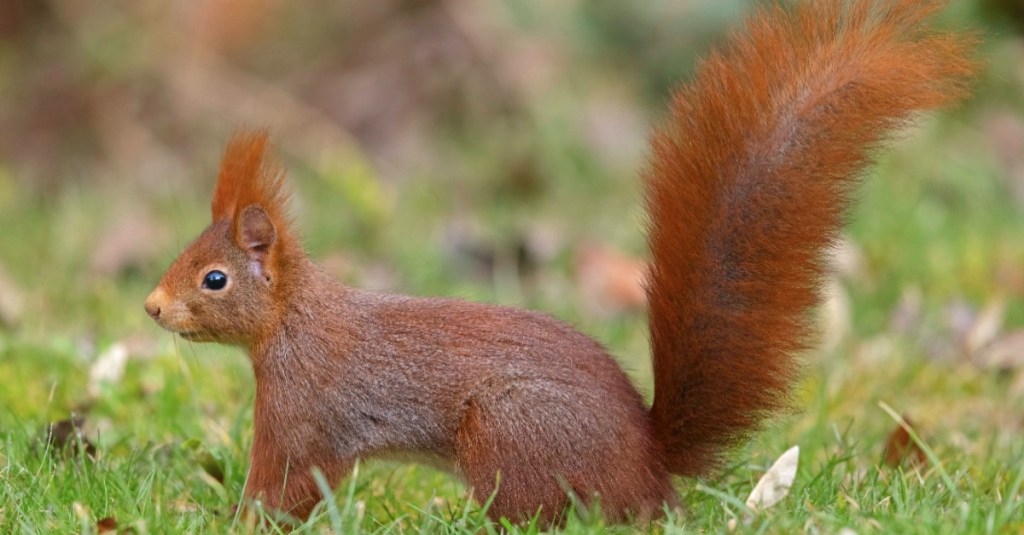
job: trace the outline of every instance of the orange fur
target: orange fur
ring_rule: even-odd
[[[284,187],[285,172],[268,152],[269,136],[267,130],[259,130],[239,133],[231,139],[225,151],[211,205],[212,218],[214,222],[224,219],[233,219],[241,208],[251,205],[259,205],[265,208],[278,228],[288,228],[288,219],[286,213],[289,195]]]
[[[291,223],[288,211],[290,196],[284,182],[286,174],[269,149],[269,135],[267,129],[252,131],[242,131],[232,138],[225,151],[211,205],[212,218],[214,222],[224,219],[231,220],[235,229],[239,228],[238,219],[246,207],[254,205],[262,207],[279,233],[278,241],[272,252],[271,264],[283,269],[278,263],[288,260],[281,255],[273,253],[284,249],[295,250],[298,244],[291,232]],[[236,241],[241,239],[236,235]]]
[[[336,486],[359,457],[413,458],[453,471],[483,500],[495,493],[489,515],[522,521],[537,513],[545,522],[558,522],[573,493],[588,505],[598,497],[608,519],[652,518],[677,500],[669,474],[702,475],[717,467],[728,448],[757,429],[765,417],[782,408],[797,373],[795,355],[808,341],[807,312],[817,301],[824,254],[835,241],[855,178],[869,161],[868,152],[915,113],[963,98],[971,71],[970,38],[931,30],[924,21],[942,4],[901,0],[808,0],[793,9],[765,8],[704,63],[692,84],[677,93],[671,119],[653,139],[653,161],[645,179],[652,266],[647,289],[655,376],[655,399],[649,411],[623,371],[598,343],[556,319],[534,312],[454,300],[393,296],[355,290],[333,281],[307,258],[289,227],[282,172],[267,154],[267,132],[241,133],[228,145],[212,204],[213,222],[176,260],[146,302],[146,310],[160,325],[189,339],[236,344],[249,352],[256,382],[255,429],[246,497],[305,519],[321,497],[311,472],[317,467]],[[217,288],[208,285],[210,275],[222,276]]]
[[[974,65],[968,57],[975,40],[962,34],[938,32],[925,23],[943,2],[899,0],[808,0],[789,10],[779,7],[762,8],[721,48],[703,62],[694,81],[675,95],[672,118],[653,139],[654,159],[645,181],[653,269],[648,288],[655,385],[652,416],[671,471],[690,476],[708,474],[728,449],[757,428],[765,418],[784,406],[798,369],[794,361],[808,339],[807,312],[817,302],[824,257],[838,235],[854,181],[870,160],[869,152],[916,113],[964,98]]]

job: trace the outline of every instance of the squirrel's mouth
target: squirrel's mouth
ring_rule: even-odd
[[[178,332],[177,334],[184,339],[191,341],[204,341],[210,339],[203,332],[197,331],[185,331],[183,332]]]
[[[180,330],[176,327],[172,325],[169,325],[160,319],[155,320],[161,328],[178,335],[182,338],[189,341],[204,341],[210,339],[202,330]]]

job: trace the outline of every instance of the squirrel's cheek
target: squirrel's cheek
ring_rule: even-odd
[[[171,330],[177,332],[182,332],[192,330],[193,322],[186,318],[176,315],[167,315],[160,324],[168,330]]]

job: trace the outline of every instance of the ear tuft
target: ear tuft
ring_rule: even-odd
[[[236,244],[259,264],[265,277],[278,268],[284,257],[295,252],[295,240],[290,232],[287,214],[288,196],[283,186],[284,172],[269,153],[268,134],[266,130],[237,133],[228,144],[222,162],[212,204],[212,214],[214,222],[226,220],[231,222],[232,236]]]
[[[268,150],[269,146],[268,132],[263,130],[237,132],[228,144],[223,157],[214,194],[211,208],[213,221],[228,219],[237,222],[242,210],[252,205],[257,205],[262,208],[279,233],[284,232],[287,228],[287,214],[288,197],[283,184],[285,174]]]

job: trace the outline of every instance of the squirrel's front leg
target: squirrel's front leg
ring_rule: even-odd
[[[258,432],[253,443],[250,469],[245,488],[245,497],[250,503],[258,501],[270,512],[283,513],[302,520],[306,519],[323,496],[313,474],[314,468],[318,468],[323,474],[328,484],[332,488],[351,470],[352,462],[338,459],[317,459],[306,452],[297,452],[287,453],[271,438]]]

